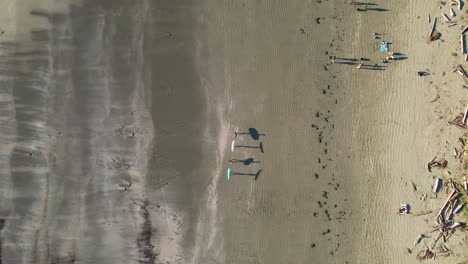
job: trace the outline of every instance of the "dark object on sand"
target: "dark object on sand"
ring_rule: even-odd
[[[232,148],[233,151],[234,149],[235,148],[255,148],[260,149],[261,152],[264,153],[263,143],[261,141],[258,147],[257,146],[243,145],[234,145],[233,143]],[[234,144],[234,141],[233,142]]]
[[[247,166],[252,164],[253,163],[260,163],[260,161],[255,161],[254,158],[249,158],[247,159],[242,160],[240,159],[234,159],[230,160],[231,162],[236,163],[242,163]]]
[[[427,166],[428,171],[431,172],[431,169],[434,167],[441,167],[442,169],[446,168],[447,164],[447,160],[443,159],[441,159],[438,161],[434,160],[437,158],[435,157],[434,156],[433,160],[428,163]]]
[[[466,78],[468,78],[468,76],[462,65],[459,65],[453,69],[453,72],[457,72],[462,76]]]
[[[433,252],[428,248],[430,247],[426,247],[426,249],[418,254],[416,257],[418,260],[424,260],[432,258],[435,256]]]
[[[231,171],[230,167],[229,169],[228,167],[228,180],[229,180],[231,176],[235,175],[244,176],[250,176],[254,177],[255,180],[257,180],[260,175],[262,171],[263,170],[259,170],[255,173],[244,173]]]
[[[417,73],[419,74],[417,75],[421,77],[429,75],[429,73],[424,71],[418,71]]]
[[[465,112],[465,114],[461,113],[454,118],[453,120],[448,122],[449,124],[459,128],[464,129],[468,128],[467,124],[468,112],[468,107]]]
[[[357,8],[357,11],[361,11],[364,12],[368,10],[367,6],[366,4],[365,8]]]
[[[236,138],[238,134],[239,135],[245,135],[249,134],[255,140],[259,140],[260,135],[261,136],[265,136],[267,134],[260,134],[257,129],[253,128],[249,128],[248,131],[249,132],[239,132],[239,131],[238,127],[235,132]]]
[[[441,33],[437,31],[434,31],[430,36],[430,41],[434,41],[438,40],[441,36]]]

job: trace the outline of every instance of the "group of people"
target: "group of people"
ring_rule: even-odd
[[[382,61],[382,63],[388,63],[389,60],[395,60],[396,58],[396,56],[394,52],[388,52],[386,56]],[[360,58],[359,62],[356,67],[357,69],[361,69],[364,65],[365,66],[363,58]],[[331,57],[331,63],[334,64],[336,59],[336,56],[332,56],[334,57]]]
[[[357,65],[357,69],[361,69],[364,65],[364,59],[362,58],[360,58],[360,60],[358,64]],[[336,59],[336,56],[332,56],[334,57],[331,57],[331,63],[334,64]],[[353,60],[355,60],[354,58]]]

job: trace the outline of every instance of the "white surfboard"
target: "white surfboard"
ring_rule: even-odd
[[[234,152],[235,146],[235,138],[232,142],[231,147],[231,151]]]

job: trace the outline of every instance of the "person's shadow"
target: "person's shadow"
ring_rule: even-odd
[[[244,145],[234,145],[235,148],[241,147],[246,148],[256,148],[260,149],[261,152],[264,153],[263,144],[261,141],[258,147],[254,146]]]
[[[231,170],[230,175],[249,176],[255,177],[255,180],[257,180],[260,175],[262,171],[261,169],[259,170],[255,173],[249,173],[233,172]]]
[[[230,160],[231,162],[236,163],[242,163],[247,166],[252,164],[253,163],[260,163],[260,161],[255,161],[254,158],[249,158],[247,159],[242,160],[240,159],[234,159]]]
[[[236,132],[237,135],[251,135],[251,137],[255,140],[259,140],[260,135],[261,136],[265,136],[267,134],[260,134],[257,129],[253,128],[249,128],[248,131],[250,132]]]

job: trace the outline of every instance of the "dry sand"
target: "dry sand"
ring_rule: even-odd
[[[415,256],[407,253],[417,236],[430,230],[425,220],[431,217],[399,217],[394,213],[400,202],[409,202],[415,211],[437,208],[443,199],[422,202],[418,199],[425,193],[430,193],[433,176],[424,171],[424,165],[433,155],[448,156],[450,151],[440,152],[446,139],[455,142],[456,129],[446,126],[450,115],[438,119],[434,114],[445,108],[457,112],[462,110],[465,104],[459,76],[449,73],[454,65],[461,62],[461,57],[455,58],[449,55],[459,44],[426,43],[431,24],[427,23],[427,14],[438,16],[438,6],[415,1],[394,3],[375,1],[378,10],[358,13],[356,7],[340,3],[296,2],[286,3],[270,1],[262,4],[236,3],[225,4],[212,16],[203,15],[202,31],[206,31],[205,40],[209,60],[199,62],[209,68],[210,89],[226,89],[224,103],[228,112],[221,125],[230,129],[255,127],[268,135],[261,139],[265,146],[265,154],[249,150],[236,151],[231,157],[238,158],[254,156],[263,162],[251,168],[234,165],[233,170],[263,171],[258,181],[234,178],[231,182],[221,181],[218,188],[218,224],[216,231],[224,249],[215,248],[196,259],[205,263],[212,255],[223,256],[222,263],[391,263],[417,263]],[[378,49],[379,40],[374,40],[372,32],[384,34],[381,39],[392,42],[390,50],[405,54],[406,59],[389,63],[385,71],[359,70],[347,65],[328,65],[330,55],[347,58],[368,58],[367,64],[380,64],[384,56]],[[454,263],[467,257],[459,243],[463,235],[446,244],[453,248],[458,257],[437,260],[443,263]],[[435,88],[445,70],[447,81],[459,83],[449,90]],[[225,145],[224,161],[228,161],[231,134],[221,140]],[[417,71],[427,69],[433,74],[425,78],[417,77]],[[443,98],[436,104],[429,103],[438,92]],[[415,194],[411,180],[420,188]],[[343,220],[336,220],[344,212]],[[212,2],[207,5],[216,10]],[[451,34],[458,32],[454,27]],[[331,220],[326,215],[327,209]]]
[[[367,12],[357,12],[357,6],[337,1],[314,0],[226,1],[141,1],[137,2],[103,1],[83,1],[76,7],[63,6],[53,11],[54,1],[41,1],[30,7],[2,2],[5,12],[2,22],[8,31],[2,42],[1,131],[1,179],[0,218],[5,220],[0,235],[2,263],[266,263],[419,263],[415,256],[422,244],[411,255],[407,252],[419,234],[428,232],[433,215],[417,217],[399,216],[394,213],[401,201],[410,203],[414,212],[438,208],[445,198],[419,200],[424,193],[430,194],[434,176],[447,177],[440,172],[429,174],[423,167],[435,155],[449,159],[449,168],[457,162],[449,156],[460,132],[445,123],[466,106],[466,94],[461,77],[450,70],[462,62],[457,35],[459,27],[438,26],[444,41],[426,42],[432,24],[427,22],[427,15],[440,17],[439,4],[422,1],[374,1]],[[382,39],[391,42],[390,50],[405,54],[406,59],[388,63],[384,70],[355,69],[355,65],[331,64],[329,57],[366,59],[365,64],[381,64],[383,56],[371,32],[383,33]],[[447,244],[457,255],[447,258],[437,257],[437,263],[457,263],[468,259],[466,245],[461,240],[467,235],[462,233],[451,238]],[[237,126],[242,132],[253,126],[266,135],[255,141],[246,134],[238,138],[237,145],[257,146],[262,141],[264,153],[255,148],[238,148],[231,154],[230,143]],[[249,176],[233,175],[230,181],[225,178],[229,160],[250,157],[261,162],[247,167],[235,162],[231,167],[234,172],[253,173],[262,170],[257,182]],[[428,69],[430,76],[420,77],[415,72]],[[27,15],[35,9],[34,20]],[[411,181],[419,188],[414,192]]]

